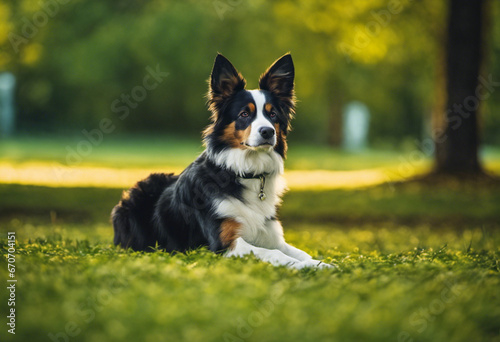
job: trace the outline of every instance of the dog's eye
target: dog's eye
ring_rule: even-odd
[[[249,116],[249,113],[245,111],[243,111],[238,115],[241,117],[245,118]]]
[[[277,115],[275,111],[273,111],[275,110],[271,111],[269,115],[270,115],[271,118],[277,117],[275,116]]]

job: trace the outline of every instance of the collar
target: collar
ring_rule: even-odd
[[[250,173],[246,173],[242,175],[237,175],[238,178],[247,179],[261,179],[266,177],[270,175],[269,173],[255,174]]]
[[[240,175],[237,177],[244,179],[259,179],[260,181],[260,190],[257,196],[261,201],[264,201],[267,197],[267,196],[264,191],[265,184],[266,178],[269,174],[267,173],[263,173],[261,174],[256,174],[258,175],[252,174],[246,174]]]

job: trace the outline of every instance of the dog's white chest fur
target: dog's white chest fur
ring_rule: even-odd
[[[283,168],[283,159],[274,152],[268,153],[253,153],[249,155],[241,156],[240,153],[249,153],[245,151],[230,150],[227,154],[223,154],[218,161],[237,173],[241,175],[254,172],[257,174],[268,173],[265,180],[264,191],[266,195],[265,201],[259,198],[261,187],[261,180],[239,178],[239,182],[244,186],[242,200],[232,197],[225,198],[215,205],[215,210],[220,216],[234,219],[241,224],[240,236],[248,242],[260,247],[273,248],[283,240],[283,234],[281,225],[276,225],[270,220],[276,217],[276,207],[281,203],[281,196],[286,189],[286,183],[282,176]]]
[[[264,190],[267,196],[263,202],[259,197],[261,181],[258,179],[240,179],[240,182],[246,187],[243,191],[243,200],[232,198],[227,198],[221,201],[217,207],[217,213],[222,216],[233,218],[241,224],[240,236],[248,242],[257,246],[270,248],[275,247],[283,235],[280,225],[276,226],[271,223],[270,219],[275,218],[276,212],[276,206],[280,204],[280,196],[284,191],[286,186],[282,175],[273,175],[266,178]]]

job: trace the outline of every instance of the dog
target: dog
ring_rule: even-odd
[[[287,135],[291,128],[290,123],[295,111],[294,66],[291,54],[286,54],[274,62],[259,78],[259,89],[246,91],[246,81],[227,58],[218,53],[215,60],[209,81],[208,106],[211,116],[211,123],[203,132],[205,151],[179,175],[169,174],[152,174],[123,194],[119,204],[115,206],[111,214],[114,230],[114,244],[138,251],[164,250],[168,252],[183,252],[205,246],[215,253],[223,253],[228,257],[254,254],[257,258],[277,266],[283,265],[298,269],[309,267],[327,268],[332,266],[312,258],[309,254],[286,243],[281,223],[277,218],[277,210],[286,187],[282,176],[287,149]]]

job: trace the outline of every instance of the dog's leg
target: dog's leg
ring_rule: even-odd
[[[308,260],[301,261],[290,256],[277,249],[268,249],[260,247],[257,247],[246,242],[243,238],[239,237],[235,241],[233,249],[229,250],[226,254],[227,257],[235,256],[240,257],[250,254],[254,254],[257,258],[270,263],[275,266],[280,266],[282,265],[298,269],[306,267],[331,267],[331,266],[311,258]]]
[[[307,253],[293,246],[292,246],[285,242],[283,242],[283,243],[279,248],[283,253],[301,261],[310,260],[313,258]]]
[[[287,255],[300,261],[303,266],[301,267],[310,267],[329,268],[333,268],[334,266],[312,258],[310,255],[303,251],[284,242],[278,249]]]
[[[277,249],[289,256],[300,261],[306,266],[302,267],[319,267],[323,268],[334,267],[330,265],[314,259],[307,253],[297,248],[292,246],[285,242],[284,238],[281,238],[277,246]],[[269,220],[267,223],[268,227],[268,231],[281,232],[281,237],[283,234],[283,229],[280,222],[277,220]]]
[[[235,256],[240,257],[250,254],[254,254],[258,258],[262,260],[270,263],[276,266],[284,265],[296,268],[300,268],[305,267],[300,265],[300,261],[285,254],[281,251],[276,249],[268,249],[260,247],[257,247],[246,242],[243,238],[240,237],[235,240],[233,248],[226,253],[226,256],[229,257]]]

